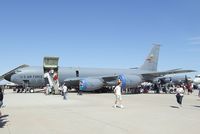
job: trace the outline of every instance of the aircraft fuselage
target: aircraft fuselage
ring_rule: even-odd
[[[82,78],[93,77],[93,78],[97,77],[110,76],[114,76],[122,74],[133,75],[138,75],[139,71],[136,72],[134,69],[115,69],[91,68],[87,68],[69,67],[60,67],[58,71],[59,81],[62,85],[63,84],[65,79],[70,78],[77,78],[77,77],[81,79]],[[15,71],[15,74],[11,75],[10,80],[10,81],[19,85],[23,85],[25,81],[28,81],[30,87],[41,87],[45,86],[44,76],[43,67],[28,67],[20,69],[19,69]]]

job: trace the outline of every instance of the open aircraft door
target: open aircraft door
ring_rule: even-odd
[[[59,89],[58,91],[59,85],[59,81],[58,77],[59,79],[58,72],[59,67],[58,64],[59,58],[57,57],[44,57],[43,64],[44,73],[45,85],[47,88],[49,92],[47,93],[59,94]]]

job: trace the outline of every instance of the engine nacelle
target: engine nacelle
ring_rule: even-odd
[[[158,77],[154,79],[153,82],[154,83],[158,83],[163,84],[170,83],[171,80],[172,82],[172,78],[170,77]]]
[[[167,76],[163,76],[165,77],[158,77],[153,80],[154,83],[158,83],[156,82],[163,84],[169,83],[172,82],[176,84],[180,83],[181,82],[186,82],[184,81],[189,80],[191,79],[186,76],[171,76],[173,77]]]
[[[122,75],[124,74],[120,75],[119,74],[118,79],[120,79],[122,83],[122,88],[123,90],[127,88],[132,88],[136,87],[142,82],[142,78],[140,76],[136,75]]]
[[[103,87],[103,81],[101,79],[93,78],[88,78],[80,80],[79,87],[80,90],[85,91],[93,91],[99,89]]]

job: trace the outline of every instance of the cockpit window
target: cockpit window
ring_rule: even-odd
[[[15,73],[23,72],[21,70],[15,70]]]

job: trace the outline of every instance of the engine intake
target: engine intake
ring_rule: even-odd
[[[120,79],[122,83],[122,89],[125,90],[127,88],[133,88],[138,86],[142,81],[141,77],[137,75],[126,75],[122,74],[118,76],[118,79]]]
[[[84,79],[80,80],[79,87],[80,90],[85,91],[93,91],[99,89],[103,87],[103,81],[101,79],[95,78],[86,78],[88,79]]]

